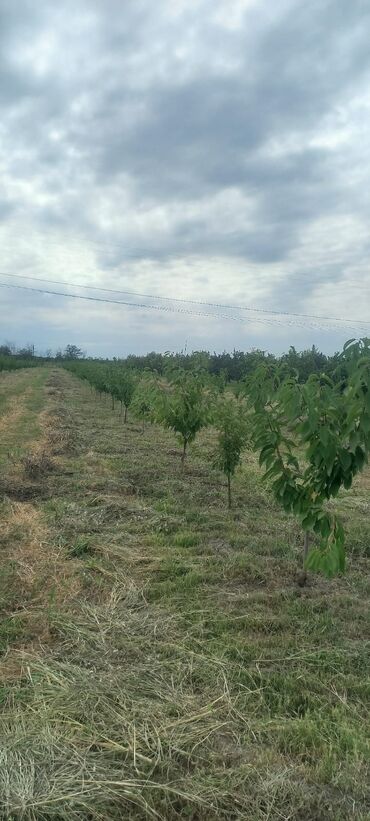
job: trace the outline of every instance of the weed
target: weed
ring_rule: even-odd
[[[44,477],[49,473],[55,469],[55,465],[50,456],[46,451],[42,450],[41,451],[31,452],[22,456],[21,463],[26,477],[30,479],[38,479]]]

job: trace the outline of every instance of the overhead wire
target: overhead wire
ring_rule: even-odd
[[[189,304],[220,309],[234,310],[265,314],[274,316],[295,317],[302,319],[309,319],[331,321],[346,323],[355,322],[357,328],[361,325],[370,326],[370,321],[360,320],[348,318],[342,318],[331,316],[282,311],[278,311],[273,309],[255,308],[248,306],[208,302],[203,300],[197,300],[144,293],[130,290],[106,288],[102,286],[86,285],[68,281],[37,277],[26,275],[13,274],[0,271],[0,275],[7,278],[24,279],[40,282],[61,285],[65,285],[69,287],[80,288],[108,293],[130,295],[139,297],[169,302],[175,302],[183,304]],[[346,325],[347,329],[352,330],[354,325]],[[315,324],[311,327],[317,327]]]
[[[216,319],[221,319],[236,322],[243,324],[246,322],[268,325],[275,327],[280,326],[284,327],[293,325],[303,328],[313,328],[329,331],[336,331],[343,330],[343,328],[332,328],[325,326],[314,326],[288,321],[281,322],[276,319],[260,319],[256,317],[236,317],[229,314],[217,314],[200,311],[193,311],[188,309],[144,303],[131,302],[122,300],[116,300],[51,290],[51,289],[42,289],[21,285],[16,285],[12,283],[0,283],[0,287],[69,298],[108,304],[139,308],[143,310],[152,310],[185,315],[198,316]]]

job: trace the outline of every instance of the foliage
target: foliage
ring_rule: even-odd
[[[309,553],[306,564],[313,569],[321,569],[329,576],[345,569],[344,528],[325,503],[339,492],[340,487],[349,488],[355,475],[362,469],[367,459],[370,443],[370,340],[364,339],[357,343],[352,340],[345,345],[341,358],[341,366],[345,373],[345,382],[335,382],[325,375],[311,375],[304,386],[300,384],[298,375],[287,376],[283,366],[262,364],[248,382],[250,400],[255,412],[253,418],[253,439],[255,449],[260,451],[260,464],[265,466],[265,478],[271,480],[275,497],[285,510],[298,516],[305,532],[312,532],[320,537],[320,545]]]
[[[202,376],[200,372],[190,372],[179,369],[168,371],[169,381],[162,381],[157,383],[156,407],[155,415],[157,420],[166,427],[174,431],[178,436],[183,446],[182,461],[184,463],[188,444],[192,442],[201,428],[207,425],[210,419],[211,399],[211,392],[204,387]]]
[[[134,396],[136,383],[134,376],[130,370],[117,367],[111,371],[113,371],[112,376],[112,382],[113,394],[121,403],[125,407],[124,421],[127,422],[127,413]]]
[[[66,347],[62,356],[68,360],[79,360],[85,356],[84,352],[77,346],[73,344],[68,344]]]
[[[326,371],[328,363],[328,357],[321,352],[313,345],[311,349],[297,352],[294,346],[291,346],[288,353],[281,356],[280,362],[287,367],[290,373],[297,374],[300,382],[305,382],[313,372],[319,374]]]
[[[148,371],[138,383],[136,387],[132,403],[132,409],[135,416],[142,420],[143,430],[145,426],[145,421],[148,421],[154,418],[155,408],[156,384],[152,374]]]
[[[287,353],[279,357],[260,349],[253,349],[249,351],[241,351],[235,350],[231,353],[225,351],[220,353],[204,351],[195,351],[191,353],[171,353],[161,354],[153,352],[143,355],[130,355],[122,363],[137,370],[143,370],[148,369],[162,375],[170,363],[175,368],[180,368],[191,371],[200,368],[221,383],[238,383],[251,375],[261,363],[268,363],[285,364],[291,374],[298,373],[299,381],[304,383],[311,373],[324,373],[332,374],[338,363],[338,353],[331,357],[326,356],[315,347],[299,352],[292,346]]]
[[[64,365],[65,368],[81,378],[87,380],[100,396],[105,393],[112,397],[112,407],[117,399],[125,409],[124,421],[127,422],[127,412],[130,406],[135,392],[136,384],[136,378],[134,373],[130,369],[122,367],[120,363],[112,362],[108,364],[92,361],[81,362],[79,361],[72,361]]]
[[[36,367],[40,365],[40,360],[31,358],[22,358],[15,355],[4,355],[0,354],[0,372],[5,371],[12,371],[24,368]]]
[[[227,477],[228,483],[228,504],[231,508],[231,478],[234,474],[237,467],[240,463],[242,450],[246,447],[248,440],[248,428],[247,407],[244,399],[238,399],[229,391],[218,397],[215,408],[213,420],[218,432],[218,443],[215,461],[215,465],[224,472]]]
[[[325,372],[333,378],[337,376],[340,357],[338,353],[331,357],[326,356],[315,347],[299,352],[292,345],[288,352],[279,357],[260,349],[245,351],[234,350],[230,352],[224,351],[219,353],[202,350],[198,351],[173,353],[169,351],[163,354],[152,351],[144,355],[129,354],[125,359],[113,357],[113,360],[93,359],[87,361],[105,367],[115,365],[138,372],[148,371],[160,375],[164,375],[169,366],[189,371],[202,370],[205,376],[207,373],[211,384],[220,391],[226,384],[236,385],[238,389],[243,381],[251,375],[261,363],[285,364],[290,374],[298,374],[299,382],[305,382],[312,372],[318,374]],[[69,344],[65,349],[56,352],[55,359],[66,362],[86,361],[85,353],[78,346]],[[5,342],[0,348],[0,353],[21,355],[22,350],[26,357],[33,355],[33,344],[18,350],[14,344]],[[46,358],[52,358],[51,351],[47,351]]]

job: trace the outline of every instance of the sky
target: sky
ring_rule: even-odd
[[[329,353],[339,349],[347,338],[370,334],[370,47],[370,2],[363,0],[137,0],[66,0],[61,4],[42,0],[0,0],[0,342],[34,343],[39,352],[75,343],[89,355],[118,356],[155,350],[223,350],[260,348],[278,353],[293,345],[300,350],[314,344]],[[39,292],[52,291],[128,303],[132,306]]]

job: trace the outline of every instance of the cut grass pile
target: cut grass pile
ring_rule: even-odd
[[[88,388],[66,373],[44,370],[16,374],[35,395],[18,430],[20,454],[1,469],[15,474],[2,503],[0,606],[1,610],[0,818],[26,821],[154,818],[202,821],[247,819],[251,821],[368,819],[368,650],[367,566],[370,538],[369,475],[337,503],[344,513],[350,559],[347,576],[331,581],[312,576],[306,590],[298,589],[294,578],[302,541],[294,521],[278,510],[260,481],[254,458],[248,454],[236,481],[233,511],[228,512],[223,478],[208,464],[213,445],[212,432],[206,431],[193,446],[185,473],[181,471],[179,452],[171,435],[151,426],[143,434],[136,423],[124,425],[107,403],[95,401]],[[54,466],[31,479],[24,473],[24,453],[49,454]],[[19,494],[23,482],[36,488],[31,502],[12,495],[16,477]],[[10,375],[1,380],[11,400],[15,376]],[[29,413],[33,438],[26,433]]]

